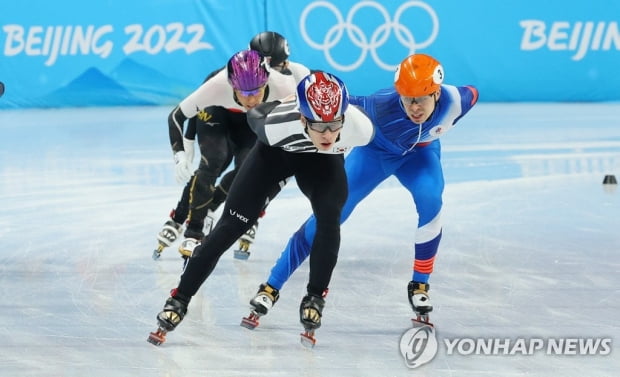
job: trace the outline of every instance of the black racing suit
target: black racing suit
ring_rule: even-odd
[[[256,139],[255,134],[247,126],[246,114],[242,112],[231,111],[218,106],[212,106],[206,108],[198,115],[189,119],[184,135],[186,139],[194,140],[198,138],[201,159],[197,170],[185,186],[175,209],[172,213],[172,219],[177,223],[189,222],[183,236],[199,239],[203,237],[203,230],[204,222],[209,210],[216,211],[226,199],[230,186],[249,150],[253,145]],[[180,125],[186,120],[180,110],[176,109],[170,113],[170,117],[178,117],[177,121]],[[224,175],[215,187],[216,180],[229,166],[234,157],[235,168]],[[221,71],[224,67],[214,71],[205,78],[204,83]],[[176,133],[175,128],[170,126],[171,140]],[[172,149],[180,150],[181,142],[176,142]],[[269,95],[267,87],[265,98]],[[169,124],[176,123],[169,119]]]
[[[203,239],[201,245],[197,246],[189,260],[178,286],[178,293],[188,297],[194,296],[202,284],[212,272],[222,254],[256,221],[267,198],[280,190],[280,182],[291,176],[295,177],[298,187],[310,201],[317,223],[317,229],[310,256],[310,274],[307,292],[320,297],[328,286],[335,265],[340,244],[340,215],[348,193],[343,155],[311,152],[290,152],[279,146],[269,146],[260,138],[243,163],[230,189],[222,215],[212,231]],[[256,129],[264,128],[266,116],[279,102],[261,104],[248,113],[248,120],[253,130],[259,134]],[[299,130],[304,130],[299,123]],[[292,140],[298,135],[291,135]]]

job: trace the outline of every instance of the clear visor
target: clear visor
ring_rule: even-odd
[[[308,120],[308,127],[314,131],[321,133],[325,133],[328,129],[332,132],[337,131],[343,127],[344,118],[339,118],[339,119],[327,122],[316,122]]]
[[[263,86],[249,90],[246,90],[238,89],[236,90],[240,93],[239,94],[245,97],[254,96],[260,94],[262,90],[263,90],[265,86],[263,84]]]
[[[400,96],[402,102],[405,106],[409,106],[415,104],[422,105],[430,102],[433,98],[434,93],[431,93],[431,94],[423,96],[415,97],[404,96]]]

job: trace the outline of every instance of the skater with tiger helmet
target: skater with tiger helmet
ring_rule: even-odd
[[[407,285],[407,296],[414,313],[423,320],[428,320],[428,314],[433,308],[429,294],[429,279],[433,270],[442,234],[441,212],[444,180],[440,157],[440,140],[478,101],[478,90],[472,86],[455,86],[444,84],[444,69],[437,59],[425,54],[414,54],[404,59],[396,70],[393,85],[368,96],[350,96],[351,104],[360,106],[371,119],[375,127],[376,136],[368,145],[355,148],[345,160],[349,193],[342,212],[341,223],[349,217],[357,205],[388,177],[393,176],[410,192],[418,217],[414,246],[412,275]],[[316,219],[312,215],[293,236],[273,268],[267,281],[260,286],[256,295],[250,302],[253,312],[263,316],[279,298],[279,292],[290,276],[312,251],[312,240],[316,230]]]

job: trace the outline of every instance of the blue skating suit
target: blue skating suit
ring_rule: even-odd
[[[392,175],[411,193],[418,213],[418,224],[414,249],[413,281],[427,283],[433,268],[435,256],[437,252],[442,230],[440,219],[444,181],[440,157],[440,143],[438,138],[454,127],[457,121],[474,106],[478,98],[478,90],[471,86],[456,87],[449,85],[442,85],[441,94],[435,109],[430,118],[420,126],[409,119],[401,103],[399,94],[392,88],[381,90],[369,96],[351,96],[350,103],[362,107],[375,126],[375,137],[368,145],[354,148],[346,158],[345,163],[349,189],[348,198],[342,211],[341,224],[347,219],[358,203],[374,190],[379,184]],[[273,268],[267,283],[280,290],[295,269],[308,257],[316,226],[315,217],[311,216],[290,239],[288,244]]]

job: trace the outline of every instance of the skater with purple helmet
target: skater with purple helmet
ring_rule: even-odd
[[[156,260],[165,247],[170,246],[177,238],[183,229],[183,224],[187,219],[187,226],[184,233],[185,238],[179,247],[179,251],[185,259],[189,257],[193,249],[204,235],[204,224],[206,216],[223,201],[226,193],[217,192],[215,182],[234,158],[235,166],[230,181],[256,141],[256,135],[248,128],[246,112],[263,102],[285,97],[295,92],[296,83],[292,76],[268,69],[266,60],[263,55],[254,50],[243,50],[235,54],[229,59],[225,68],[206,81],[172,110],[168,118],[169,137],[174,157],[177,182],[182,183],[187,182],[181,201],[164,226],[158,237],[159,246],[153,255]],[[193,164],[193,140],[187,140],[184,136],[184,122],[189,119],[196,119],[196,132],[201,156],[198,169],[194,171]]]
[[[294,176],[300,189],[309,200],[317,220],[317,230],[314,236],[307,293],[300,304],[300,320],[308,332],[319,327],[324,303],[323,295],[327,288],[336,262],[340,241],[340,214],[347,196],[347,188],[343,153],[353,147],[367,144],[375,134],[370,120],[357,108],[350,106],[346,87],[342,81],[329,73],[316,72],[309,75],[298,84],[296,96],[259,105],[248,112],[248,121],[258,140],[241,167],[231,187],[222,216],[213,229],[195,249],[188,261],[177,288],[173,289],[162,310],[157,317],[159,328],[149,336],[149,342],[158,345],[164,341],[166,333],[175,329],[185,316],[191,299],[211,274],[221,256],[256,220],[267,198],[273,191],[277,191],[282,180]]]

